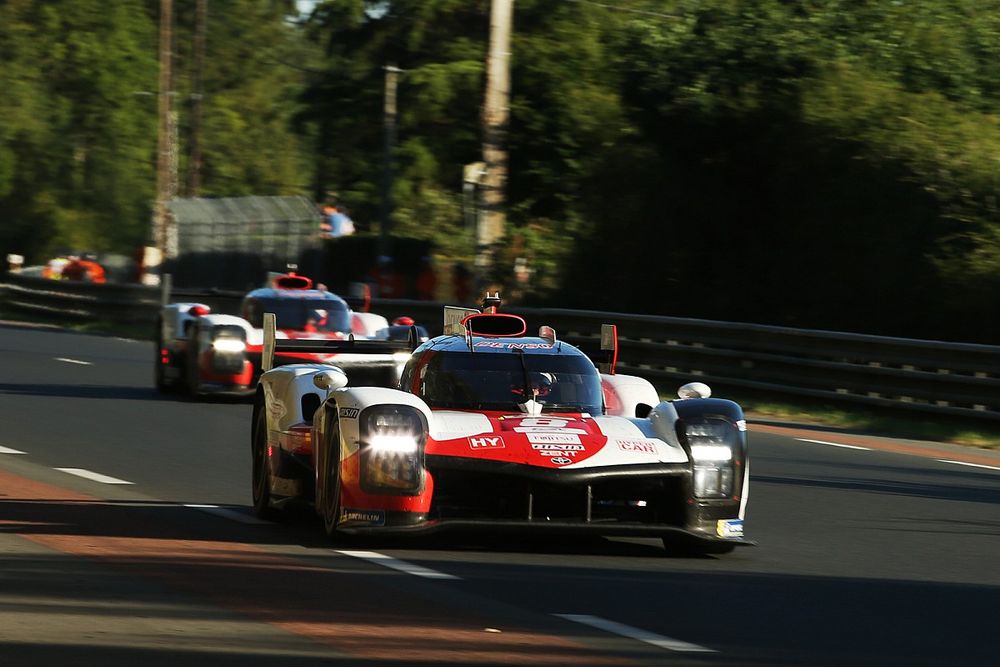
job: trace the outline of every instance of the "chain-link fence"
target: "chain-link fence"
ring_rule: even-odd
[[[269,271],[284,271],[289,264],[308,265],[319,261],[321,212],[308,198],[301,196],[277,197],[246,196],[248,197],[173,199],[168,206],[176,223],[178,238],[178,256],[168,262],[164,270],[173,274],[176,287],[197,287],[212,286],[225,289],[243,289],[260,285]]]

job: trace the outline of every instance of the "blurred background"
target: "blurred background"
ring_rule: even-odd
[[[333,0],[306,2],[265,0],[8,0],[0,7],[0,251],[37,266],[59,257],[94,253],[115,280],[140,280],[152,247],[193,287],[239,287],[291,261],[337,288],[391,266],[398,276],[395,296],[469,301],[471,273],[526,305],[647,313],[947,340],[1000,343],[1000,122],[1000,0],[652,0]],[[509,5],[508,92],[488,72],[500,5]],[[330,207],[351,220],[353,232],[330,228]],[[496,217],[486,262],[483,228]],[[504,93],[494,109],[488,93]]]

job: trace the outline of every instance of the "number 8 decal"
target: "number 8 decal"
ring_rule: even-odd
[[[566,427],[569,423],[569,420],[554,418],[525,418],[520,421],[520,426],[527,427],[539,427],[562,428]]]

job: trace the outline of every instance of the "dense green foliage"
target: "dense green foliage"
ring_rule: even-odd
[[[530,298],[565,305],[1000,343],[1000,225],[997,197],[1000,180],[1000,0],[516,0],[513,37],[508,238],[501,280],[518,257],[529,257],[534,269]],[[434,241],[441,259],[470,259],[473,240],[463,206],[462,167],[481,159],[481,118],[490,0],[326,0],[300,21],[290,19],[295,2],[210,0],[204,114],[203,195],[333,193],[349,205],[359,228],[376,231],[382,202],[384,65],[400,66],[398,139],[394,152],[393,231]],[[157,77],[157,4],[155,0],[5,0],[0,9],[0,249],[42,254],[59,245],[124,250],[145,240],[155,183],[156,115],[154,91]],[[177,90],[182,148],[189,134],[194,0],[177,0]]]
[[[99,0],[11,0],[0,3],[0,168],[0,250],[18,251],[37,261],[59,248],[128,252],[147,241],[156,180],[159,3],[154,0],[122,0],[110,3]],[[279,194],[302,192],[310,181],[309,158],[290,122],[302,84],[302,72],[283,63],[300,63],[311,49],[285,18],[294,4],[288,1],[250,2],[210,1],[202,139],[204,158],[202,195]],[[193,0],[175,0],[176,46],[175,100],[179,121],[179,179],[183,190],[187,165],[186,150],[191,103]]]

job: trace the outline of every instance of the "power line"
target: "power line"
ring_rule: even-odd
[[[675,20],[681,18],[679,15],[643,10],[598,2],[591,0],[565,0],[571,2],[599,7],[613,11],[642,15],[660,18],[665,18]]]

